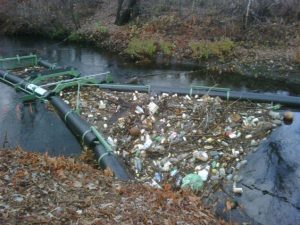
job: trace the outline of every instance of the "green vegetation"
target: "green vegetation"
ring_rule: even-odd
[[[152,58],[157,51],[157,48],[154,40],[150,39],[142,39],[134,38],[130,40],[130,41],[127,48],[126,48],[124,52],[129,55],[133,58]]]
[[[160,41],[159,44],[160,50],[161,50],[163,54],[167,55],[171,55],[172,51],[176,46],[170,42],[164,41]]]
[[[83,39],[85,39],[83,35],[75,32],[72,32],[68,37],[68,41],[73,42],[80,42],[85,40]]]
[[[97,23],[96,26],[96,32],[103,34],[108,34],[108,28],[107,27],[102,25],[99,23]]]
[[[225,38],[218,41],[210,42],[212,41],[207,41],[191,42],[189,45],[192,51],[193,57],[198,60],[212,58],[217,58],[224,61],[224,57],[232,54],[235,46],[234,42],[227,38]]]
[[[41,33],[41,35],[44,35],[49,37],[53,39],[58,39],[66,37],[68,34],[70,32],[65,29],[61,28],[55,28],[55,30],[50,32]]]

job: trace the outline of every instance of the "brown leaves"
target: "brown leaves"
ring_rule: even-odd
[[[5,223],[9,224],[13,222],[18,218],[24,223],[35,224],[33,223],[42,224],[50,220],[52,224],[70,223],[87,224],[176,224],[177,220],[185,224],[220,224],[209,211],[202,208],[200,200],[195,196],[189,193],[179,192],[173,192],[170,184],[164,184],[162,189],[158,190],[141,184],[133,183],[123,183],[113,180],[109,175],[109,170],[104,176],[101,171],[93,169],[88,166],[76,163],[71,159],[60,157],[50,157],[46,154],[42,155],[20,151],[0,151],[0,165],[9,167],[3,171],[3,177],[13,177],[13,179],[5,179],[5,182],[11,182],[6,186],[0,188],[0,195],[5,196],[5,199],[0,199],[0,203],[11,207],[9,208],[4,208],[1,215],[5,215]],[[26,188],[20,188],[20,183],[27,181]],[[12,181],[13,180],[17,189],[10,188]],[[33,165],[28,165],[29,161]]]

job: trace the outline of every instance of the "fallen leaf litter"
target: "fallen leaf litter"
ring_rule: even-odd
[[[105,176],[103,172],[83,163],[76,163],[73,158],[55,157],[17,150],[0,150],[0,224],[80,224],[84,225],[93,224],[210,224],[226,224],[217,220],[208,209],[204,208],[199,199],[191,193],[185,192],[173,192],[170,186],[165,185],[161,191],[142,184],[130,182],[124,183],[117,181],[112,177]]]

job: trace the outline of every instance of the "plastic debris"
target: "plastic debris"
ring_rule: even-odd
[[[243,193],[243,189],[239,187],[236,187],[236,182],[234,182],[233,185],[233,193],[238,194],[242,194]]]
[[[203,185],[203,181],[201,177],[197,174],[188,174],[182,179],[182,183],[181,188],[184,189],[190,189],[194,191],[200,191],[202,189]]]
[[[159,108],[158,105],[157,106],[154,102],[150,102],[148,106],[148,107],[150,114],[155,114]]]
[[[154,176],[154,180],[158,182],[161,182],[162,181],[162,177],[160,173],[158,172],[156,172]]]
[[[208,154],[206,152],[202,151],[197,151],[193,152],[193,157],[197,159],[198,160],[205,162],[209,159]]]
[[[170,172],[170,176],[174,177],[175,176],[178,174],[178,171],[179,170],[175,169]]]
[[[270,118],[268,104],[258,104],[246,102],[234,102],[226,114],[222,112],[228,103],[217,98],[206,96],[190,97],[166,94],[150,96],[145,93],[138,93],[106,91],[90,87],[83,87],[81,93],[82,108],[80,110],[82,116],[95,126],[103,130],[103,135],[113,139],[117,138],[120,149],[115,151],[124,159],[127,164],[131,165],[130,170],[136,173],[137,180],[151,183],[156,172],[160,172],[162,183],[165,181],[180,187],[182,178],[187,174],[193,173],[201,177],[202,181],[206,181],[208,186],[206,191],[210,188],[212,179],[217,182],[223,178],[232,180],[245,157],[249,152],[253,151],[260,141],[268,135],[270,130],[274,128],[275,119]],[[76,105],[76,94],[72,96],[72,92],[64,92],[63,95],[72,105]],[[98,106],[100,101],[106,102],[106,109],[101,111]],[[109,124],[106,130],[102,128],[104,123]],[[92,102],[95,102],[95,109],[93,106]],[[94,116],[89,118],[89,114]]]
[[[152,146],[153,141],[152,141],[150,136],[147,134],[146,137],[145,144],[144,142],[143,149],[147,150],[146,149],[150,148],[151,144]]]
[[[144,112],[143,108],[139,106],[136,106],[135,112],[138,114],[143,114]]]
[[[201,178],[203,181],[207,181],[209,173],[207,169],[203,169],[203,170],[198,171],[198,173],[197,173]]]
[[[102,100],[99,102],[99,109],[105,109],[106,107],[106,102]]]
[[[163,171],[169,171],[170,170],[170,166],[173,164],[169,161],[165,162],[167,163],[164,163],[163,167],[160,169]]]
[[[281,117],[280,113],[278,112],[271,111],[270,110],[269,115],[272,119],[280,119]]]
[[[136,157],[134,159],[134,166],[136,170],[136,173],[139,173],[142,169],[142,162],[140,158]]]
[[[169,135],[168,140],[170,142],[174,141],[177,136],[177,133],[175,132],[173,132]]]
[[[152,179],[150,184],[149,185],[155,188],[159,189],[163,188],[153,179]]]

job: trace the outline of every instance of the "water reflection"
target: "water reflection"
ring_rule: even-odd
[[[276,93],[282,95],[299,95],[300,91],[299,86],[290,84],[284,81],[280,82],[258,78],[254,79],[249,77],[232,74],[224,74],[220,75],[216,74],[209,74],[204,70],[193,72],[189,71],[186,67],[178,66],[160,66],[156,65],[138,66],[133,64],[129,64],[118,56],[100,52],[92,48],[52,41],[30,38],[24,38],[20,39],[12,38],[0,37],[0,54],[4,56],[11,56],[17,54],[27,54],[31,52],[35,53],[44,58],[62,65],[67,65],[75,67],[80,70],[83,74],[93,74],[107,71],[111,71],[115,81],[119,82],[123,82],[134,76],[139,77],[142,83],[155,85],[180,87],[184,86],[197,85],[214,86],[231,88],[232,90],[264,92],[271,93]]]

